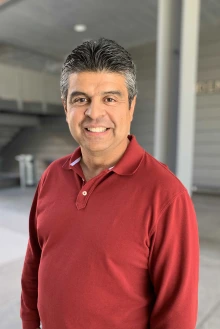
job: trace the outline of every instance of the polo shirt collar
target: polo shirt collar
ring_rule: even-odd
[[[128,138],[130,141],[126,150],[124,154],[117,164],[113,167],[112,167],[108,169],[113,171],[119,175],[130,175],[134,174],[137,170],[144,156],[145,152],[143,148],[139,145],[134,135],[129,135]],[[62,168],[64,169],[71,170],[81,159],[81,150],[79,146],[72,155],[67,160],[63,165]]]
[[[74,153],[70,155],[70,156],[65,162],[62,166],[63,169],[69,170],[73,169],[74,165],[76,165],[79,161],[80,163],[81,157],[81,150],[79,146],[74,152]]]
[[[134,135],[129,135],[128,138],[130,142],[124,154],[117,164],[116,164],[112,170],[116,173],[120,175],[133,175],[138,169],[144,157],[145,152],[143,148],[139,145]]]

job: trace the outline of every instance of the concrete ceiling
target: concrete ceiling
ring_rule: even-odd
[[[152,41],[156,39],[157,14],[157,0],[151,0],[53,0],[11,0],[4,6],[0,7],[0,62],[14,64],[19,63],[23,66],[30,67],[40,70],[44,69],[48,71],[55,72],[60,69],[60,64],[64,58],[73,48],[84,40],[96,38],[103,36],[117,41],[127,48]],[[220,0],[201,0],[201,30],[205,31],[210,27],[220,27]],[[75,32],[73,26],[80,23],[87,24],[87,30],[81,33]]]
[[[97,38],[101,36],[114,39],[126,47],[150,41],[156,38],[156,25],[157,1],[153,0],[109,0],[36,0],[27,0],[13,1],[0,11],[0,42],[15,45],[22,48],[26,48],[47,55],[62,59],[69,51],[84,40],[88,39]],[[80,33],[74,31],[73,26],[80,23],[86,24],[88,28],[86,32]]]

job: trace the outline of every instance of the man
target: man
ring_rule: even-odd
[[[67,122],[71,133],[80,146],[74,153],[53,162],[43,174],[36,192],[30,214],[30,237],[22,277],[21,315],[24,329],[36,329],[41,324],[44,329],[195,329],[197,310],[198,280],[198,243],[197,224],[193,205],[185,188],[166,166],[157,161],[140,146],[133,135],[129,135],[130,127],[134,112],[137,92],[136,85],[135,66],[128,52],[113,41],[101,39],[97,41],[88,41],[73,50],[64,63],[61,75],[61,94]]]

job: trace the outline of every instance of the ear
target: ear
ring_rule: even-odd
[[[137,96],[135,96],[132,101],[130,107],[130,111],[129,109],[130,113],[130,118],[132,122],[133,118],[136,102]]]

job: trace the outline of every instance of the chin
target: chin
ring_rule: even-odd
[[[87,147],[87,150],[91,152],[104,152],[106,149],[106,147]]]

